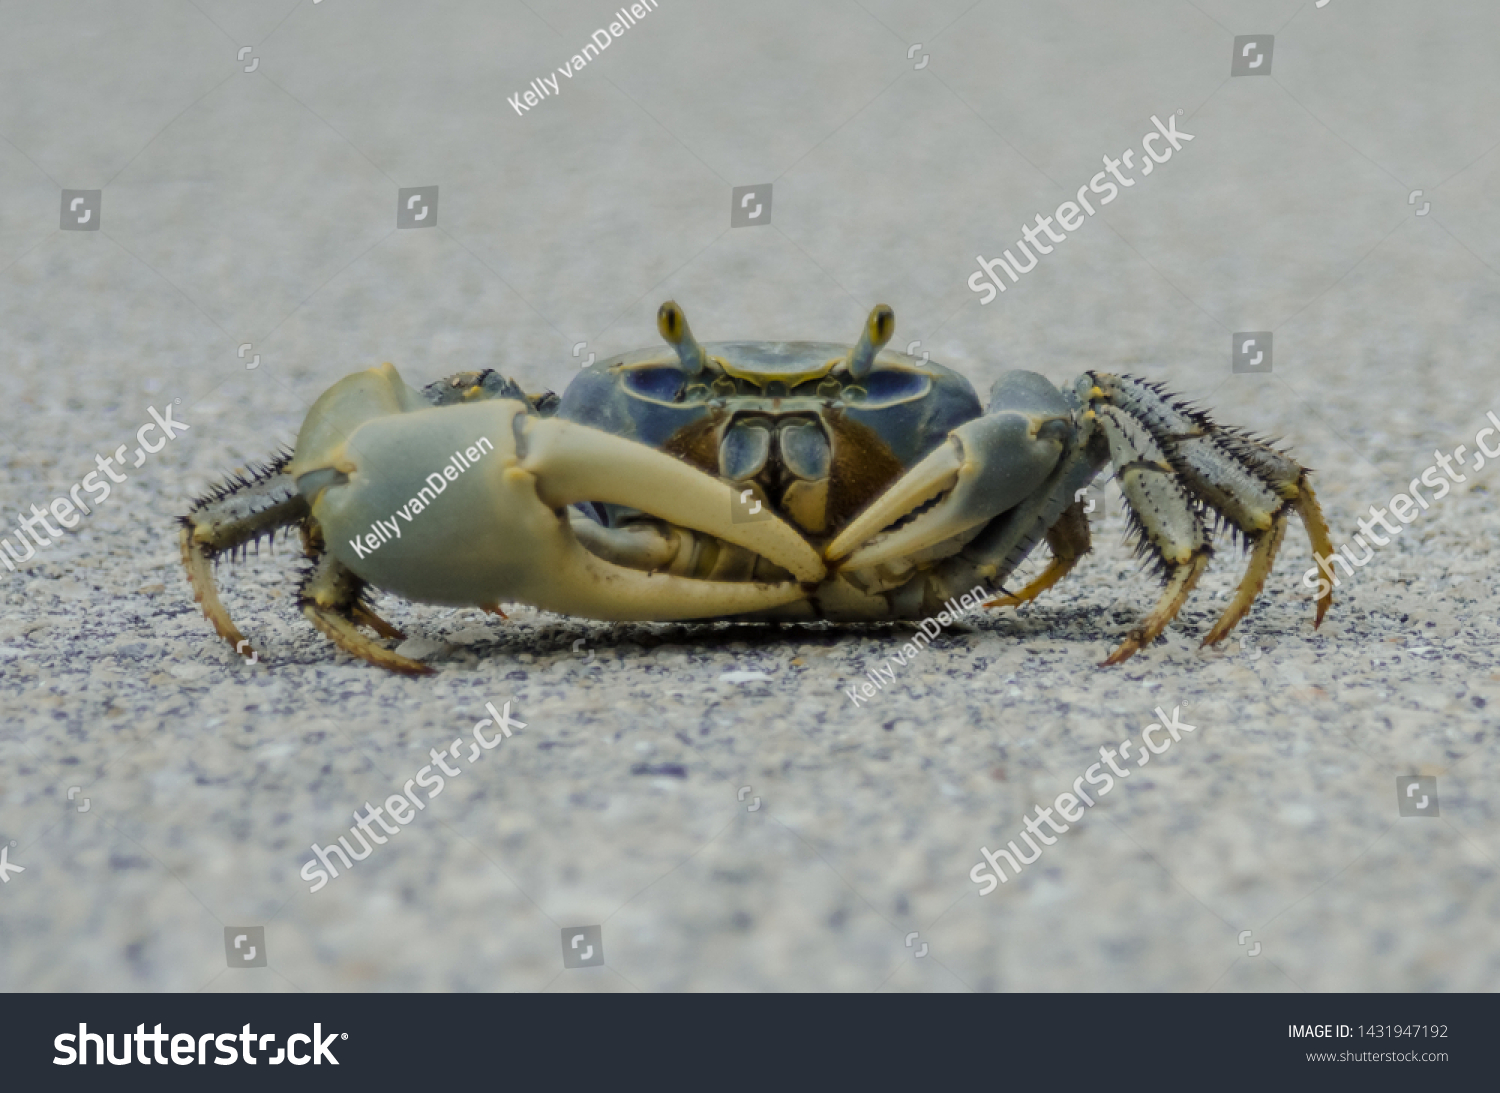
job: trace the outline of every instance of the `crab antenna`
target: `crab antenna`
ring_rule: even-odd
[[[850,353],[847,359],[848,371],[853,378],[862,379],[872,371],[875,356],[889,341],[894,334],[895,322],[893,309],[884,304],[878,304],[871,310],[859,342]]]
[[[699,374],[707,366],[703,349],[693,336],[683,311],[675,301],[669,300],[660,306],[657,318],[658,330],[665,341],[674,348],[679,357],[682,371],[690,377]]]

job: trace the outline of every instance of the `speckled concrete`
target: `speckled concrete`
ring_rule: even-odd
[[[1128,370],[1164,381],[1233,423],[1283,437],[1311,467],[1336,538],[1500,414],[1500,93],[1494,4],[1305,3],[700,2],[663,4],[525,117],[505,101],[579,48],[613,3],[196,3],[0,6],[0,525],[68,490],[168,402],[191,429],[147,460],[65,538],[0,583],[0,843],[13,867],[0,891],[0,987],[9,990],[1491,990],[1500,982],[1498,466],[1471,472],[1357,572],[1316,634],[1298,525],[1253,614],[1221,649],[1197,648],[1242,565],[1228,545],[1168,636],[1117,670],[1095,666],[1155,598],[1131,557],[1114,488],[1078,574],[1028,609],[958,624],[861,708],[845,695],[910,629],[593,624],[509,607],[510,619],[380,600],[437,677],[398,679],[341,656],[294,613],[295,551],[219,570],[229,608],[264,656],[249,666],[212,635],[180,573],[173,519],[225,472],[292,438],[310,402],[339,375],[389,359],[413,382],[493,364],[532,387],[565,385],[579,340],[600,357],[655,342],[655,306],[676,297],[702,338],[852,338],[872,303],[895,306],[899,334],[987,387],[1006,368],[1029,367],[1063,383],[1085,368]],[[977,254],[993,254],[1179,107],[1193,140],[986,307],[965,287]],[[969,870],[1125,736],[1137,739],[1160,705],[1197,728],[1118,786],[1017,879],[982,897]],[[526,727],[473,763],[388,843],[315,894],[298,875],[314,842],[326,845],[503,701]],[[1234,35],[1275,33],[1270,78],[1228,78]],[[729,229],[731,187],[775,183],[771,226]],[[1230,374],[1231,333],[1274,331],[1272,374]],[[103,190],[101,231],[58,231],[63,188]],[[440,186],[436,229],[396,230],[398,188]],[[605,966],[564,970],[561,929],[601,923]],[[224,930],[264,926],[268,967],[227,969]],[[1440,816],[1399,817],[1396,778],[1436,775]]]

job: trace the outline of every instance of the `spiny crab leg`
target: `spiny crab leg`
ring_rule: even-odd
[[[1074,500],[1064,511],[1061,517],[1046,532],[1045,539],[1053,557],[1044,571],[1015,593],[1007,593],[983,604],[988,608],[1018,607],[1035,599],[1069,574],[1083,557],[1091,551],[1091,534],[1083,500]]]
[[[1250,548],[1250,559],[1233,599],[1203,640],[1204,646],[1219,643],[1245,617],[1269,575],[1293,510],[1300,516],[1315,555],[1325,557],[1331,550],[1328,530],[1308,478],[1310,472],[1282,451],[1237,430],[1216,426],[1205,414],[1173,401],[1157,386],[1133,377],[1091,372],[1078,379],[1075,390],[1117,434],[1123,429],[1135,434],[1125,448],[1149,449],[1149,458],[1180,478],[1192,496],[1236,530]],[[1331,589],[1318,598],[1314,626],[1318,627],[1332,602]],[[1122,450],[1117,435],[1110,436],[1119,475]]]
[[[198,501],[181,523],[180,541],[183,561],[194,596],[217,633],[247,657],[254,652],[230,618],[218,595],[212,567],[217,558],[306,519],[308,508],[285,469],[291,458],[290,453],[282,453],[266,466],[252,469],[249,478],[241,476]]]

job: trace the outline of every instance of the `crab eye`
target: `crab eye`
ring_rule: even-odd
[[[919,373],[892,370],[874,372],[865,377],[863,384],[866,390],[865,402],[883,404],[905,401],[925,395],[931,386],[930,378]]]
[[[632,393],[658,401],[667,402],[675,401],[680,395],[684,378],[683,374],[679,369],[670,367],[662,367],[636,370],[626,373],[626,386]]]

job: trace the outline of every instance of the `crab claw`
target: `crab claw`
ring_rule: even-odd
[[[1030,495],[1056,466],[1075,428],[1067,404],[1042,376],[1017,371],[996,384],[988,413],[953,430],[947,441],[912,468],[857,517],[827,546],[824,557],[846,569],[862,569],[901,559],[909,559],[980,528]]]
[[[390,365],[348,378],[329,391],[309,416],[292,470],[333,555],[361,578],[382,589],[424,602],[463,605],[517,601],[556,612],[609,620],[682,619],[738,614],[779,606],[802,597],[798,583],[715,582],[643,572],[611,563],[585,550],[573,533],[567,509],[578,502],[602,502],[632,507],[672,524],[699,530],[759,554],[804,581],[819,580],[826,571],[817,554],[791,526],[777,518],[738,523],[732,487],[663,452],[578,423],[533,415],[523,403],[507,399],[416,410]]]

